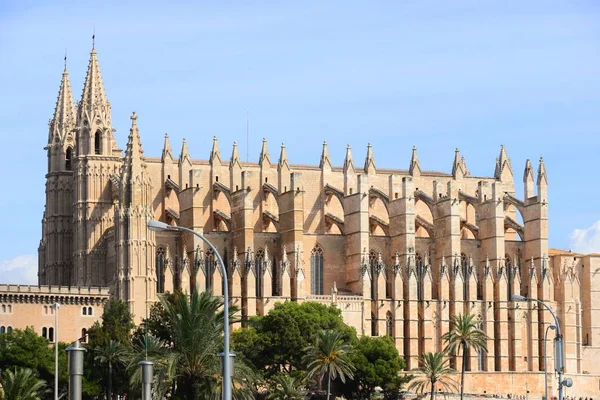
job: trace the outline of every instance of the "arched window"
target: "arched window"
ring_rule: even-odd
[[[6,313],[6,305],[2,305],[2,313]]]
[[[164,247],[158,247],[156,251],[155,264],[156,262],[156,271],[157,285],[156,289],[157,293],[164,293],[165,268],[166,266],[166,251]]]
[[[12,305],[9,304],[8,307],[8,313],[12,313]]]
[[[484,350],[480,349],[478,352],[477,356],[478,370],[481,371],[485,371],[485,357]],[[483,323],[481,317],[481,315],[478,315],[478,321],[477,328],[483,331]]]
[[[88,307],[88,314],[89,316],[93,315],[93,311],[92,307]]]
[[[82,307],[82,313],[83,315],[87,315],[87,307]]]
[[[87,329],[85,328],[84,327],[81,331],[81,341],[82,343],[86,343],[87,341]]]
[[[311,252],[310,265],[311,263],[311,294],[316,295],[321,295],[324,293],[323,286],[324,273],[323,262],[323,251],[320,246],[316,245]]]
[[[44,314],[48,314],[48,306],[44,306]]]
[[[463,301],[468,301],[469,299],[469,281],[468,277],[469,261],[465,253],[461,253],[461,269],[463,277]]]
[[[277,261],[274,257],[273,259],[272,268],[272,295],[275,296],[279,296],[279,291],[278,287],[279,281],[279,270],[278,266]]]
[[[6,333],[5,327],[4,326],[0,326],[0,334],[2,334]]]
[[[415,256],[415,266],[417,281],[417,300],[420,301],[424,300],[424,262],[421,255],[418,251]]]
[[[373,312],[371,315],[371,336],[376,337],[374,336],[378,336],[377,322],[377,318]]]
[[[512,287],[513,279],[513,261],[508,254],[505,254],[505,259],[506,275],[508,284],[507,285],[507,298],[509,301],[512,297],[513,293]]]
[[[50,342],[54,342],[54,328],[50,327],[48,330],[48,339]]]
[[[205,264],[206,286],[206,291],[212,291],[214,282],[213,283],[215,268],[216,270],[217,263],[215,255],[212,249],[208,249],[205,255]]]
[[[48,328],[44,327],[42,329],[42,337],[46,338],[47,340],[48,336],[47,333],[47,329]]]
[[[256,279],[256,297],[261,298],[263,297],[263,293],[262,289],[263,283],[263,273],[265,266],[264,253],[264,249],[258,249],[255,254]]]
[[[375,251],[371,250],[369,254],[369,265],[371,276],[371,299],[375,300],[376,298],[377,300],[377,281],[376,277],[377,269],[377,255]]]
[[[388,311],[386,315],[386,334],[387,336],[394,337],[393,328],[394,328],[393,323],[393,317],[390,311]]]
[[[11,326],[8,326],[7,329],[7,333],[12,333],[13,330]]]
[[[70,147],[68,147],[66,151],[65,160],[65,169],[68,170],[72,170],[72,148]]]
[[[94,153],[97,155],[101,154],[101,135],[100,131],[98,131],[95,133],[94,140]]]

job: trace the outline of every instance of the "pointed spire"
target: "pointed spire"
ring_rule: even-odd
[[[376,169],[375,166],[375,162],[372,150],[372,147],[370,143],[368,143],[364,169],[367,174],[370,174],[375,173]]]
[[[164,143],[163,147],[161,161],[165,161],[167,159],[173,160],[173,157],[171,148],[168,134],[166,132],[165,135]]]
[[[537,177],[537,181],[538,187],[541,183],[547,185],[547,177],[543,157],[540,157]]]
[[[128,137],[128,142],[126,148],[123,167],[123,172],[122,176],[124,181],[128,183],[140,174],[141,170],[144,166],[144,159],[142,147],[137,124],[137,116],[134,110],[131,117],[132,124],[130,129],[130,133]]]
[[[86,118],[91,121],[96,111],[102,116],[110,126],[110,105],[106,97],[105,91],[95,48],[93,48],[91,52],[81,100],[78,109],[78,120],[80,123]]]
[[[183,138],[182,147],[179,159],[179,164],[181,164],[187,160],[191,165],[191,159],[188,148],[187,143],[185,138]]]
[[[278,170],[282,170],[280,169],[285,165],[289,170],[289,164],[287,156],[286,148],[284,143],[281,144],[281,149],[278,164]]]
[[[413,146],[412,151],[411,160],[409,170],[410,175],[413,176],[420,176],[421,172],[421,170],[417,152],[417,150],[416,146]]]
[[[216,162],[219,166],[221,163],[221,158],[219,149],[218,144],[218,140],[216,136],[214,136],[213,139],[213,143],[209,159],[209,161],[211,165],[215,163]]]
[[[56,137],[61,141],[63,141],[75,126],[75,110],[72,92],[67,70],[66,69],[66,55],[65,57],[65,69],[63,73],[53,117],[50,123],[49,137],[48,142],[49,145],[56,141]]]
[[[502,181],[509,181],[513,179],[513,171],[511,165],[510,159],[507,154],[505,146],[501,144],[501,148],[499,156],[496,160],[496,165],[494,177]]]
[[[452,176],[453,174],[454,179],[461,178],[462,178],[467,175],[466,164],[466,163],[463,158],[462,160],[460,155],[460,151],[457,147],[455,150],[455,154],[452,171]]]
[[[526,200],[534,196],[534,185],[533,168],[531,163],[529,159],[527,159],[526,163],[523,177],[524,191],[524,196]]]
[[[234,142],[233,145],[232,153],[230,161],[230,169],[237,164],[241,169],[241,162],[239,156],[237,144],[238,143]]]
[[[330,170],[331,168],[331,162],[326,141],[324,141],[323,144],[322,152],[320,162],[320,168],[323,169],[326,165]]]
[[[344,173],[348,172],[350,170],[351,172],[355,172],[355,169],[350,145],[348,144],[347,146],[343,169]]]
[[[267,145],[267,141],[266,138],[263,138],[261,150],[259,158],[259,164],[261,164],[262,165],[265,161],[269,163],[270,166],[270,159]]]

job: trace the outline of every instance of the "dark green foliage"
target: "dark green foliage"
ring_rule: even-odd
[[[400,373],[405,367],[405,362],[399,355],[392,338],[387,336],[383,337],[361,337],[355,345],[355,351],[351,357],[351,361],[355,367],[354,380],[348,382],[343,386],[345,397],[353,399],[369,399],[377,386],[381,387],[384,391],[384,397],[387,399],[395,399],[402,385],[409,381],[411,377],[401,376]]]
[[[46,386],[46,382],[38,378],[34,370],[27,368],[9,368],[11,369],[4,370],[0,378],[2,389],[0,389],[0,395],[3,391],[4,400],[41,400],[49,391]]]
[[[327,306],[313,302],[306,302],[301,304],[294,302],[276,303],[274,309],[264,316],[250,318],[250,327],[236,330],[232,336],[232,347],[238,352],[243,354],[259,371],[264,371],[267,376],[283,371],[290,373],[296,370],[305,370],[306,366],[302,359],[306,347],[316,343],[317,333],[322,330],[332,330],[340,332],[342,338],[345,342],[352,343],[356,340],[356,331],[344,323],[341,316],[341,311],[335,307]]]

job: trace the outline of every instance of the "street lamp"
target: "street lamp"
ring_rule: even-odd
[[[538,299],[530,298],[516,294],[511,295],[511,301],[536,301],[547,309],[551,314],[555,322],[556,332],[554,342],[555,370],[558,374],[558,399],[563,400],[563,385],[569,387],[573,384],[571,379],[563,381],[562,376],[564,368],[563,359],[564,361],[564,346],[559,323],[555,313],[553,311],[546,303]]]
[[[148,220],[147,225],[148,229],[158,232],[161,231],[180,231],[192,233],[206,243],[216,256],[218,260],[223,282],[224,312],[224,341],[223,374],[223,400],[231,400],[231,378],[232,374],[231,363],[231,355],[229,349],[229,299],[228,294],[227,271],[223,261],[219,253],[213,244],[201,234],[191,229],[179,226],[172,226],[160,221],[152,220]]]
[[[551,324],[546,328],[544,338],[544,362],[545,384],[545,400],[548,400],[548,383],[547,364],[547,338],[548,332],[550,329],[555,330],[556,326]]]
[[[57,302],[50,307],[54,310],[55,318],[54,334],[55,348],[55,386],[54,391],[55,397],[54,395],[55,400],[58,400],[59,396],[58,395],[58,377],[59,379],[58,370],[58,347],[59,343],[58,338],[59,338],[58,331],[59,328],[58,311],[61,305]]]

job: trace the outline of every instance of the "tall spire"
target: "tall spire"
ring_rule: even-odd
[[[235,143],[234,141],[233,146],[232,153],[230,161],[230,168],[232,168],[237,164],[241,169],[241,161],[240,161],[238,149],[236,141]]]
[[[348,144],[347,147],[346,152],[343,169],[344,173],[348,172],[347,171],[351,170],[351,172],[355,172],[355,168],[352,154],[350,144]]]
[[[213,143],[209,160],[210,164],[218,163],[219,166],[221,162],[221,158],[219,149],[218,144],[218,140],[216,136],[214,136],[213,139]]]
[[[63,73],[53,117],[50,123],[48,143],[50,145],[54,142],[58,141],[63,142],[67,136],[75,126],[75,110],[72,92],[65,61],[65,69]]]
[[[128,142],[126,148],[123,167],[123,179],[131,181],[140,174],[142,168],[144,168],[144,159],[142,147],[137,124],[137,116],[134,110],[131,117],[132,123],[130,130],[130,133],[128,137]]]
[[[366,158],[365,161],[364,169],[367,174],[375,173],[376,168],[375,167],[375,162],[372,150],[372,147],[370,143],[368,143],[367,152]]]
[[[463,158],[462,160],[460,155],[460,151],[457,147],[455,150],[455,155],[453,163],[452,174],[454,178],[454,179],[461,178],[462,178],[467,175],[466,164],[466,163]]]
[[[416,146],[413,146],[412,151],[411,160],[409,170],[410,175],[413,176],[420,176],[421,172],[421,170],[417,152],[417,150]]]
[[[182,147],[182,148],[179,159],[179,164],[181,164],[185,161],[189,162],[191,165],[191,159],[188,148],[187,143],[185,138],[183,138]]]
[[[289,170],[289,162],[287,156],[286,148],[284,142],[283,144],[282,142],[281,147],[280,155],[278,163],[278,170],[281,170],[285,165]]]
[[[263,164],[264,161],[267,161],[270,165],[270,159],[267,145],[267,141],[266,138],[263,138],[261,150],[259,158],[259,164]]]
[[[165,133],[165,137],[164,142],[162,154],[161,161],[165,161],[165,159],[170,158],[168,159],[173,160],[172,150],[170,144],[169,137],[167,133]]]
[[[100,117],[105,126],[110,126],[110,104],[107,99],[103,83],[99,65],[95,48],[93,48],[91,52],[81,100],[78,107],[78,122],[80,123],[87,119],[91,125],[95,116]]]
[[[323,144],[322,152],[320,162],[320,167],[322,170],[324,166],[328,166],[331,170],[331,162],[326,141],[324,141]]]
[[[496,160],[496,166],[494,175],[496,179],[503,181],[509,181],[513,179],[513,171],[511,165],[510,159],[508,156],[504,145],[501,145],[501,148],[499,156]]]
[[[540,184],[546,185],[548,184],[547,180],[547,176],[544,162],[543,157],[540,157],[539,162],[538,172],[537,179],[537,186],[542,185]]]
[[[534,196],[534,185],[533,168],[531,163],[529,159],[527,159],[523,177],[524,191],[524,196],[526,200]]]

